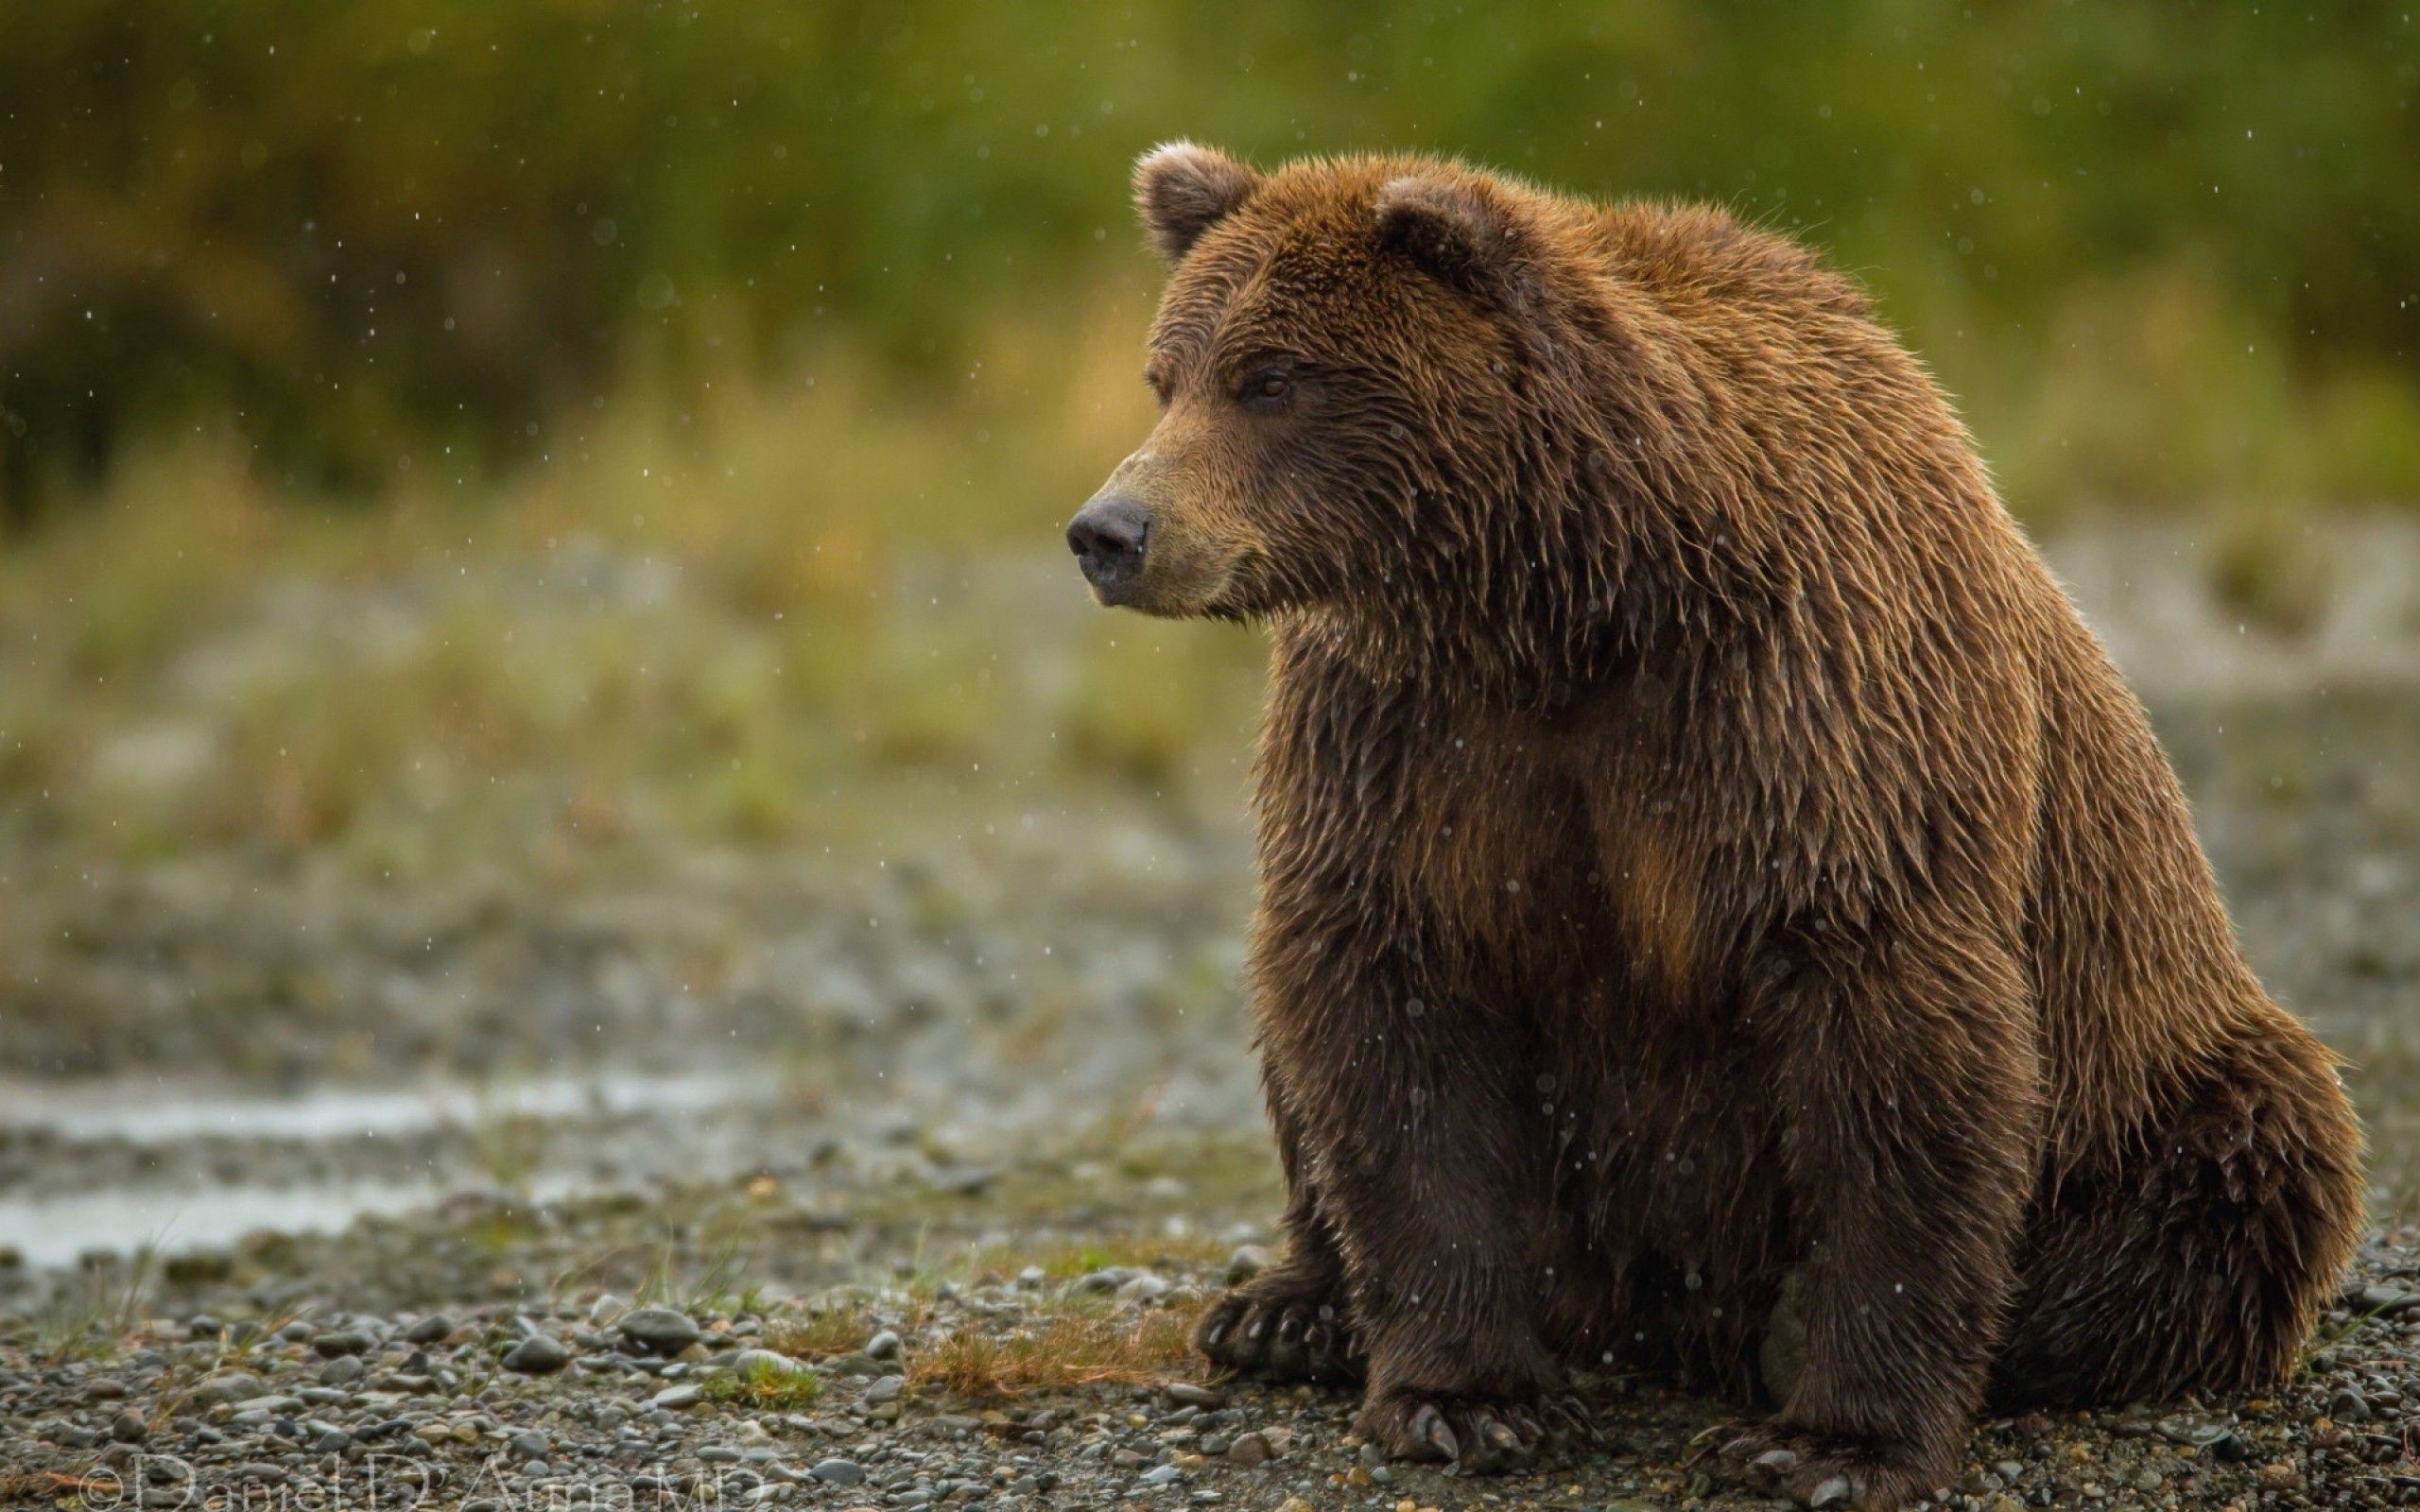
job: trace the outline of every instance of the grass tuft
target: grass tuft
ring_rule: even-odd
[[[931,1341],[911,1358],[908,1371],[908,1385],[978,1398],[1016,1397],[1032,1392],[1100,1384],[1132,1384],[1163,1380],[1187,1369],[1192,1359],[1190,1313],[1156,1311],[1132,1315],[1073,1307],[1039,1317],[1005,1335],[962,1332]]]
[[[714,1376],[701,1384],[700,1393],[706,1400],[762,1410],[780,1411],[802,1410],[816,1401],[821,1393],[821,1380],[813,1370],[801,1366],[785,1367],[760,1363],[749,1368]]]
[[[768,1349],[800,1359],[819,1359],[856,1353],[878,1326],[870,1312],[855,1307],[789,1314],[764,1330]]]
[[[138,1249],[120,1270],[94,1272],[86,1289],[63,1289],[38,1319],[35,1353],[46,1366],[110,1357],[144,1328],[146,1299],[157,1256],[147,1244]]]

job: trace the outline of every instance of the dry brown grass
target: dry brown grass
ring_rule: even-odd
[[[766,1347],[792,1358],[810,1360],[856,1353],[879,1326],[869,1310],[857,1307],[794,1313],[768,1324],[763,1333]]]
[[[0,1469],[0,1504],[33,1504],[38,1494],[45,1494],[53,1488],[49,1477],[35,1472]]]
[[[938,1389],[967,1397],[1007,1398],[1041,1391],[1107,1383],[1137,1383],[1158,1381],[1187,1370],[1191,1360],[1192,1317],[1186,1313],[1156,1312],[1130,1314],[1071,1310],[1044,1315],[1005,1333],[961,1332],[928,1344],[910,1360],[907,1375],[911,1387]]]

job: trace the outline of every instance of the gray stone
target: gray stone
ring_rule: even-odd
[[[103,1436],[94,1430],[58,1419],[45,1419],[36,1425],[34,1432],[37,1437],[66,1448],[77,1449],[89,1449],[98,1444]]]
[[[888,1360],[896,1358],[900,1351],[901,1342],[899,1335],[891,1330],[883,1330],[876,1332],[867,1341],[862,1352],[869,1358],[876,1360]]]
[[[678,1355],[700,1339],[701,1332],[697,1324],[683,1313],[671,1309],[656,1307],[637,1309],[622,1315],[616,1325],[622,1335],[635,1345],[661,1356]]]
[[[788,1377],[811,1374],[810,1368],[801,1362],[772,1350],[761,1349],[739,1350],[730,1361],[729,1367],[734,1374],[743,1378]]]
[[[424,1345],[441,1342],[452,1332],[454,1328],[452,1320],[443,1314],[432,1314],[416,1321],[403,1335],[406,1342],[416,1345]]]
[[[198,1407],[207,1408],[224,1402],[239,1401],[260,1395],[266,1386],[262,1378],[252,1372],[241,1370],[223,1370],[211,1373],[195,1388],[191,1399]]]
[[[684,1383],[666,1388],[655,1394],[650,1400],[651,1405],[660,1411],[678,1412],[696,1406],[701,1400],[701,1391],[697,1385]]]
[[[1119,1286],[1115,1294],[1116,1300],[1123,1302],[1150,1301],[1165,1296],[1172,1289],[1171,1283],[1153,1273],[1140,1272]]]
[[[855,1462],[841,1458],[831,1458],[819,1463],[811,1469],[810,1474],[817,1480],[835,1485],[851,1486],[861,1484],[865,1478],[865,1471]]]
[[[503,1357],[502,1365],[506,1369],[524,1374],[549,1374],[562,1370],[570,1359],[570,1353],[562,1344],[548,1335],[536,1334],[523,1340]]]
[[[883,1376],[875,1380],[866,1389],[863,1400],[869,1406],[896,1401],[901,1397],[905,1389],[904,1376],[893,1374]]]
[[[2355,1310],[2383,1317],[2391,1317],[2420,1308],[2420,1294],[2391,1286],[2372,1285],[2361,1289],[2354,1300]]]

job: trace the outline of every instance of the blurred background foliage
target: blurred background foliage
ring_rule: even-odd
[[[2420,34],[2408,5],[1728,0],[1563,5],[616,3],[612,0],[0,0],[0,905],[36,855],[68,878],[97,855],[135,860],[227,848],[332,854],[381,880],[510,857],[547,867],[637,835],[792,842],[902,812],[865,800],[867,774],[939,773],[967,812],[998,816],[1072,772],[1164,792],[1210,775],[1201,813],[1231,818],[1260,661],[1250,635],[1095,614],[1056,546],[1060,523],[1149,426],[1141,339],[1160,278],[1125,205],[1131,160],[1180,134],[1256,157],[1406,147],[1459,154],[1588,195],[1702,196],[1806,237],[1860,275],[1959,397],[2015,509],[2038,525],[2161,506],[2224,534],[2219,589],[2244,615],[2290,629],[2329,592],[2298,524],[2321,506],[2420,500]]]
[[[1125,167],[1140,148],[1183,133],[1260,157],[1410,146],[1461,154],[1591,195],[1703,196],[1808,236],[1862,275],[1960,395],[2019,508],[2038,516],[2090,499],[2132,504],[2256,490],[2359,499],[2420,492],[2420,29],[2397,4],[1983,4],[1638,0],[1611,5],[612,3],[606,0],[14,0],[0,10],[0,507],[18,524],[66,507],[127,448],[199,426],[229,428],[279,487],[373,498],[416,468],[456,477],[560,452],[605,395],[644,381],[678,408],[724,382],[850,375],[868,404],[912,403],[959,421],[1010,328],[1061,351],[996,401],[1013,424],[1064,396],[1085,335],[1132,367],[1151,279],[1124,210]],[[1002,512],[1020,530],[1063,509],[1055,498]],[[933,444],[965,448],[973,430],[941,425]]]

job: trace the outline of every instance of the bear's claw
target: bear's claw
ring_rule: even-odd
[[[1876,1452],[1872,1448],[1835,1442],[1776,1427],[1752,1427],[1733,1436],[1719,1452],[1739,1466],[1739,1480],[1764,1493],[1786,1496],[1810,1509],[1858,1507],[1863,1512],[1889,1512],[1926,1491],[1931,1483],[1901,1457]]]
[[[1342,1316],[1338,1300],[1321,1289],[1273,1275],[1217,1298],[1205,1312],[1196,1332],[1196,1345],[1213,1363],[1228,1372],[1276,1381],[1342,1383],[1359,1380],[1364,1366],[1353,1332]]]
[[[1526,1403],[1484,1399],[1408,1395],[1366,1403],[1356,1429],[1392,1457],[1448,1465],[1467,1473],[1490,1473],[1530,1464],[1550,1436],[1537,1411]]]

